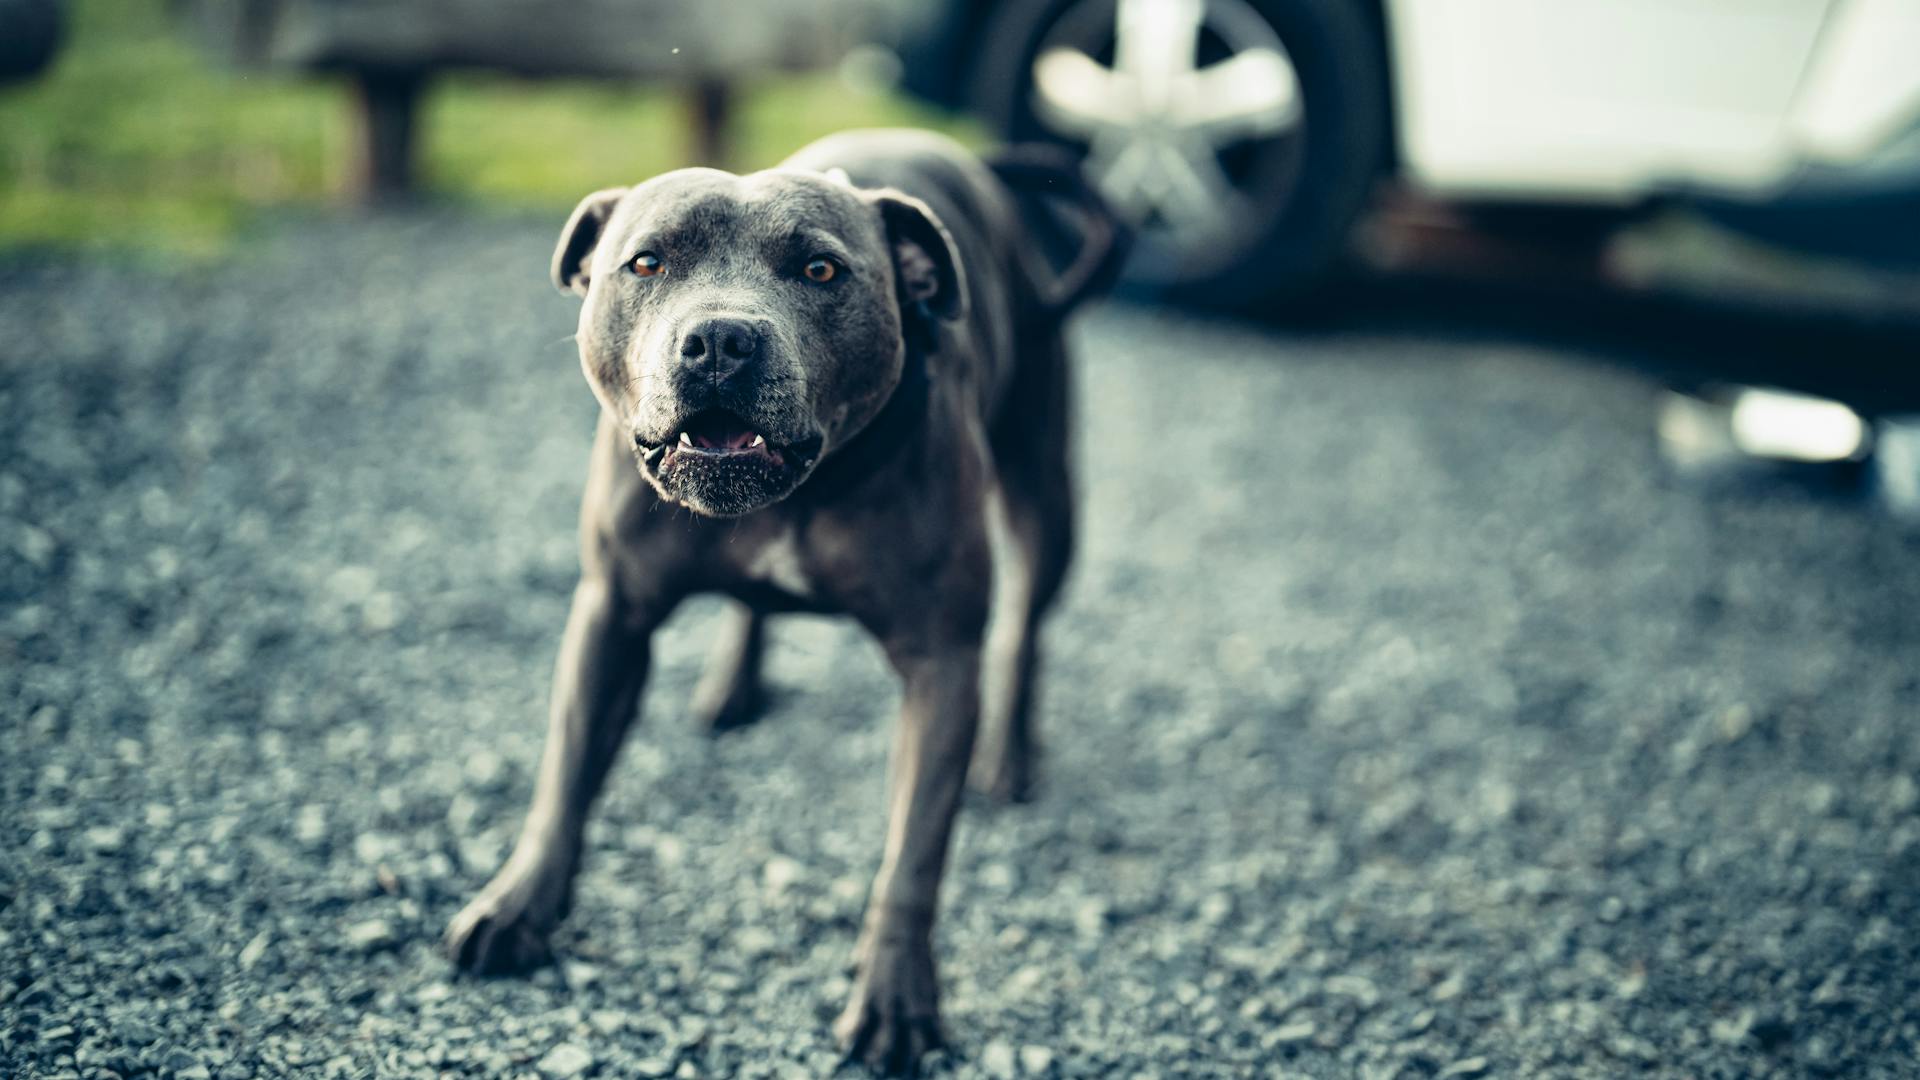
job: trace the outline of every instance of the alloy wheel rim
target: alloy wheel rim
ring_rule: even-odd
[[[1033,60],[1031,106],[1036,122],[1052,135],[1085,146],[1088,176],[1120,213],[1140,229],[1144,255],[1157,264],[1171,258],[1178,274],[1224,258],[1249,242],[1244,229],[1256,207],[1248,189],[1261,182],[1258,168],[1232,168],[1231,161],[1299,137],[1307,120],[1298,77],[1278,33],[1247,0],[1084,0],[1065,11],[1043,38]]]

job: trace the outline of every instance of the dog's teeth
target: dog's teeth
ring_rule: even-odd
[[[683,430],[679,435],[679,442],[681,446],[691,447],[693,443],[688,433]]]
[[[763,446],[765,442],[764,437],[758,434],[755,434],[750,444],[750,448]]]

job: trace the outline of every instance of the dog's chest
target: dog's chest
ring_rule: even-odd
[[[804,556],[796,530],[788,525],[768,537],[762,538],[748,551],[743,553],[741,572],[750,584],[775,591],[803,604],[818,600],[812,580],[806,568]]]

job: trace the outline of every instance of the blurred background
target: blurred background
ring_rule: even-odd
[[[531,785],[549,668],[577,563],[574,519],[594,412],[570,339],[577,306],[546,281],[553,236],[580,195],[690,163],[764,168],[819,134],[857,125],[933,126],[977,147],[1032,140],[1070,148],[1140,236],[1119,292],[1075,327],[1082,553],[1048,641],[1046,788],[1035,806],[965,817],[940,932],[954,1076],[1908,1075],[1920,1051],[1912,973],[1920,970],[1920,565],[1920,7],[1909,0],[184,0],[0,0],[0,734],[0,1076],[817,1076],[836,1060],[826,1033],[878,843],[893,680],[861,636],[828,620],[784,621],[772,645],[773,716],[717,741],[683,722],[716,608],[693,602],[660,639],[643,723],[604,802],[558,967],[527,981],[454,982],[435,939],[511,843]]]
[[[1497,323],[1546,302],[1548,327],[1585,326],[1572,306],[1628,303],[1599,319],[1658,337],[1732,333],[1723,346],[1687,354],[1676,384],[1713,384],[1661,430],[1696,429],[1674,459],[1691,465],[1744,445],[1716,437],[1747,378],[1866,399],[1880,412],[1907,407],[1908,344],[1871,333],[1920,320],[1920,75],[1905,58],[1920,41],[1919,15],[1903,0],[1629,3],[1598,11],[1483,0],[1442,11],[1392,0],[1257,3],[1253,0],[810,0],[796,5],[736,0],[714,15],[669,2],[611,2],[570,12],[542,3],[11,0],[5,7],[6,126],[0,134],[0,245],[113,251],[158,261],[224,258],[269,214],[412,199],[481,214],[565,210],[581,193],[690,163],[759,169],[819,134],[852,126],[935,126],[974,145],[1039,140],[1071,149],[1140,234],[1127,277],[1131,297],[1304,324],[1348,315],[1494,309]],[[1838,323],[1841,340],[1820,344],[1773,322],[1784,312]],[[1844,362],[1803,363],[1807,350],[1840,355]]]
[[[766,19],[703,19],[677,4],[599,4],[572,11],[546,4],[153,3],[136,0],[21,1],[7,7],[13,84],[4,97],[4,236],[8,246],[105,247],[166,257],[220,256],[263,210],[349,203],[408,193],[469,206],[568,210],[585,191],[642,177],[713,155],[744,169],[769,165],[812,137],[847,126],[939,123],[934,111],[879,92],[849,93],[833,69],[854,40],[844,12],[819,4],[765,5]]]

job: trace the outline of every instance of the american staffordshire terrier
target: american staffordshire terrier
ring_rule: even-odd
[[[649,666],[649,637],[688,594],[717,591],[738,601],[694,703],[698,719],[714,731],[751,722],[760,704],[759,672],[767,614],[788,609],[848,613],[877,638],[904,687],[890,774],[888,835],[857,950],[857,983],[835,1029],[850,1055],[890,1072],[910,1067],[941,1040],[931,934],[950,833],[966,777],[998,799],[1024,800],[1034,784],[1036,631],[1068,568],[1073,535],[1064,318],[1111,275],[1120,245],[1112,219],[1072,168],[1027,156],[989,166],[946,138],[913,131],[841,133],[804,148],[777,168],[744,176],[692,168],[587,196],[564,227],[551,265],[555,284],[584,298],[576,339],[583,370],[602,407],[581,513],[582,565],[554,676],[548,736],[529,815],[511,857],[447,930],[455,963],[474,972],[518,971],[548,960],[547,935],[568,910],[585,818],[634,715]],[[1021,193],[1075,208],[1082,244],[1059,275],[1026,238]]]

